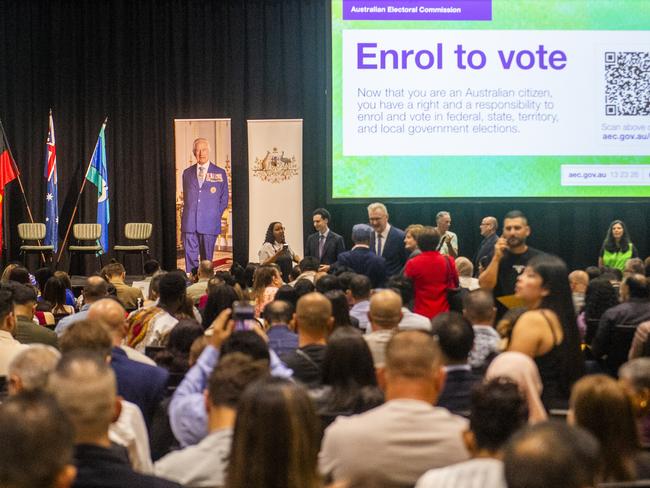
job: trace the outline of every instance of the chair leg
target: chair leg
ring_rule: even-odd
[[[141,271],[143,277],[144,275],[144,261],[145,261],[144,257],[145,251],[141,251],[140,253],[141,257]]]

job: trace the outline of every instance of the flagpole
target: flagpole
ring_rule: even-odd
[[[57,259],[57,266],[58,266],[66,244],[69,237],[70,231],[75,218],[82,194],[85,188],[87,180],[87,176],[90,170],[97,146],[96,144],[88,164],[79,193],[77,197],[73,212],[68,225],[63,242],[58,254]],[[100,130],[100,135],[102,130],[106,128],[108,117],[107,116]]]

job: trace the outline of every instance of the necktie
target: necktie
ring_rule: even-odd
[[[204,181],[205,177],[205,170],[203,167],[199,167],[199,186],[201,187]]]
[[[325,241],[325,235],[321,234],[320,233],[319,240],[319,259],[321,259],[322,258]]]
[[[381,234],[377,234],[377,255],[380,256],[382,255],[382,236]]]

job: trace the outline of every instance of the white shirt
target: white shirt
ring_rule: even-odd
[[[153,472],[148,434],[142,413],[138,406],[125,400],[121,400],[122,407],[120,415],[116,422],[112,423],[109,428],[109,439],[114,442],[125,447],[128,453],[130,461],[134,470],[143,474],[152,474]]]
[[[477,458],[471,460],[446,467],[427,471],[418,481],[415,488],[472,488],[476,487],[487,488],[507,488],[505,479],[503,462],[497,459],[485,458]]]
[[[402,319],[398,325],[398,330],[421,330],[430,331],[432,328],[430,319],[422,315],[415,313],[411,311],[406,307],[402,307]]]
[[[441,238],[441,244],[443,238],[450,235],[451,239],[450,244],[457,256],[458,254],[458,238],[456,234],[448,230]],[[446,243],[439,245],[439,250],[440,254],[447,255],[448,253],[448,248]]]

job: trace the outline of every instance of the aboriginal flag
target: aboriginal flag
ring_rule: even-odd
[[[3,205],[5,186],[17,177],[16,167],[11,155],[2,123],[0,121],[0,255],[2,252],[3,246],[2,223],[4,216],[4,205]]]

